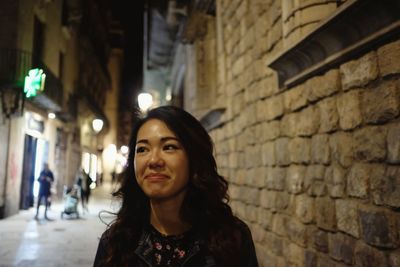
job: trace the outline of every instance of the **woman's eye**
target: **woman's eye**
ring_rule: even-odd
[[[179,148],[177,145],[169,144],[164,146],[164,150],[168,150],[166,151],[171,150],[175,150]]]
[[[146,151],[146,148],[144,147],[137,147],[136,149],[136,153],[142,153]]]

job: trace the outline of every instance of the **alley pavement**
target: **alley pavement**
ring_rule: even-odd
[[[73,267],[87,267],[92,266],[100,236],[106,228],[106,224],[101,221],[109,222],[114,218],[112,215],[102,212],[103,210],[114,211],[118,209],[118,203],[111,200],[112,185],[106,183],[101,186],[93,190],[89,203],[88,211],[83,213],[80,202],[78,209],[80,217],[76,218],[74,214],[61,216],[61,212],[65,210],[64,207],[65,202],[62,200],[53,202],[47,216],[52,220],[43,219],[44,207],[40,207],[39,218],[35,221],[35,208],[21,211],[16,215],[4,219],[0,219],[0,267]],[[99,212],[102,219],[99,218]]]

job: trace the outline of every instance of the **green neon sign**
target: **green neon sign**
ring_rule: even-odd
[[[46,74],[42,71],[44,70],[36,68],[34,69],[29,70],[28,75],[25,77],[24,92],[25,93],[27,98],[33,97],[37,95],[39,91],[43,91],[44,89]]]

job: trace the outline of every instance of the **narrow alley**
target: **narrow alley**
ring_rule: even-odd
[[[64,203],[61,199],[52,205],[49,214],[50,221],[44,220],[41,212],[38,220],[34,220],[35,212],[35,208],[30,208],[29,210],[21,211],[16,215],[0,220],[0,267],[7,267],[15,266],[44,267],[85,267],[92,266],[98,243],[98,239],[107,226],[99,219],[99,212],[103,210],[111,211],[113,206],[110,196],[112,189],[111,184],[106,183],[94,190],[89,205],[89,212],[83,213],[80,204],[78,210],[80,213],[80,218],[76,219],[74,215],[64,215],[62,220],[60,215],[64,208]],[[106,221],[112,220],[112,216],[102,213],[101,217]]]

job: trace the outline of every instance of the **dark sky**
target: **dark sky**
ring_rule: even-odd
[[[123,92],[121,95],[121,104],[130,106],[134,104],[134,96],[139,89],[140,91],[142,84],[143,40],[143,24],[144,4],[144,0],[112,0],[113,13],[116,18],[121,21],[125,34],[125,48],[124,69],[122,75],[122,83],[121,83]]]

